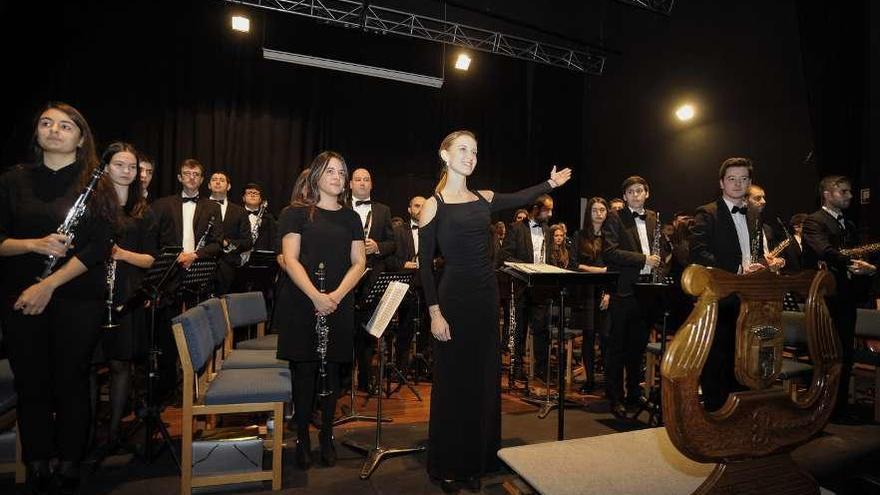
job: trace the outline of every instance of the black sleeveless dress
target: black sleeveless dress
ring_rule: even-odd
[[[435,218],[419,231],[419,263],[427,305],[438,304],[450,327],[451,341],[443,342],[433,339],[434,364],[429,426],[428,473],[435,478],[462,480],[497,470],[499,466],[497,452],[500,446],[500,371],[499,298],[498,285],[490,253],[487,229],[491,219],[491,212],[519,206],[552,189],[548,182],[513,194],[495,194],[491,204],[478,193],[478,200],[466,203],[446,204],[440,195],[434,195],[439,205]],[[438,244],[445,261],[443,274],[437,287],[431,267]]]

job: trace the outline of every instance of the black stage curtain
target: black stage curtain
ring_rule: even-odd
[[[227,170],[233,183],[232,198],[239,201],[243,184],[254,179],[266,185],[273,212],[287,204],[295,177],[321,149],[341,151],[350,168],[367,167],[374,176],[374,198],[390,204],[394,213],[404,216],[409,196],[431,194],[439,170],[438,143],[449,132],[463,127],[475,131],[479,140],[479,162],[470,187],[510,191],[546,179],[552,163],[576,167],[578,180],[556,194],[557,218],[577,222],[579,184],[588,175],[582,159],[585,75],[477,52],[471,70],[463,75],[451,70],[451,49],[446,52],[447,69],[441,65],[442,49],[430,43],[331,27],[279,13],[251,12],[252,34],[243,36],[228,29],[231,8],[221,1],[159,2],[137,0],[128,2],[64,2],[45,12],[46,5],[20,2],[3,7],[5,20],[15,19],[16,29],[3,33],[10,56],[6,81],[12,85],[0,129],[3,134],[2,167],[25,159],[35,111],[47,100],[65,100],[82,110],[91,124],[101,147],[116,139],[128,140],[157,159],[158,171],[150,192],[157,196],[177,191],[176,165],[185,158],[196,157],[210,170]],[[434,67],[434,76],[445,72],[446,82],[441,90],[332,71],[301,67],[262,59],[262,44],[299,53],[329,48],[344,55],[391,48],[385,58],[393,67],[395,56],[422,57],[417,65]],[[277,34],[298,30],[308,34],[290,40]]]

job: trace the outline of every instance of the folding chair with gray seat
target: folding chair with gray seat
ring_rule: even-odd
[[[257,329],[257,337],[239,342],[234,348],[244,350],[277,350],[278,344],[278,334],[265,335],[266,323],[268,318],[263,293],[253,292],[229,294],[222,296],[222,301],[225,306],[231,329],[256,325]],[[227,340],[226,355],[232,350],[233,344],[232,334]]]
[[[874,381],[873,385],[874,393],[874,422],[880,422],[880,381],[880,352],[876,352],[866,346],[861,346],[855,350],[854,359],[855,363],[874,367]],[[857,309],[857,316],[855,334],[859,339],[867,339],[880,340],[880,310]]]
[[[283,369],[240,369],[220,370],[209,384],[205,371],[215,349],[208,311],[203,305],[199,305],[172,319],[172,326],[183,373],[182,391],[181,480],[181,493],[188,494],[193,487],[271,480],[273,490],[281,489],[283,404],[291,399],[290,371]],[[268,471],[229,472],[193,475],[193,461],[194,419],[199,416],[219,415],[257,412],[271,413],[274,423],[280,426],[271,433],[272,469]]]
[[[219,367],[226,369],[282,368],[289,369],[288,361],[276,359],[276,350],[248,350],[236,349],[225,355]],[[219,298],[212,298],[200,304],[206,310],[211,328],[211,333],[214,338],[214,345],[225,350],[225,342],[232,338],[232,327],[224,305]]]
[[[16,411],[17,395],[14,389],[14,379],[9,360],[4,358],[0,363],[0,433],[0,469],[0,473],[15,473],[15,483],[23,483],[25,479],[25,469],[21,459],[21,452],[17,429]]]

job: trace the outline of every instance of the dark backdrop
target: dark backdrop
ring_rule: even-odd
[[[211,169],[228,170],[236,199],[244,182],[255,179],[267,185],[274,212],[287,202],[295,175],[323,148],[342,152],[351,167],[364,166],[374,172],[375,196],[403,215],[408,196],[431,192],[439,167],[435,149],[446,132],[465,127],[478,133],[480,157],[471,185],[509,191],[543,180],[553,162],[577,168],[573,184],[556,193],[558,218],[576,223],[578,196],[619,196],[619,183],[632,172],[644,175],[652,183],[652,204],[667,215],[712,200],[717,194],[717,167],[726,156],[745,155],[756,161],[756,181],[766,186],[772,212],[784,215],[815,208],[815,181],[823,172],[836,171],[855,176],[858,187],[875,184],[877,105],[870,74],[876,72],[877,29],[870,36],[879,9],[862,0],[854,8],[797,1],[677,2],[671,17],[663,17],[610,0],[593,0],[570,10],[485,0],[472,2],[476,11],[508,14],[612,49],[604,76],[592,77],[478,52],[469,74],[451,70],[451,51],[430,43],[325,26],[293,16],[261,11],[252,13],[252,34],[243,36],[228,29],[229,7],[221,1],[133,2],[69,2],[54,6],[7,1],[0,8],[13,27],[2,32],[7,102],[0,121],[3,166],[24,160],[35,110],[48,99],[66,100],[84,111],[103,146],[115,139],[127,139],[157,158],[159,167],[152,192],[160,196],[176,190],[175,165],[184,158],[197,157]],[[313,54],[329,53],[447,78],[442,90],[262,60],[262,44],[275,48]],[[692,125],[678,125],[671,116],[676,104],[694,100],[700,113]],[[871,215],[860,215],[865,228]]]

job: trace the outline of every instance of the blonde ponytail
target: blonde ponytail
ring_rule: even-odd
[[[469,136],[476,141],[474,133],[468,130],[457,130],[447,135],[442,141],[439,148],[439,151],[446,150],[449,148],[454,140],[463,135]],[[435,193],[440,193],[446,184],[448,175],[448,166],[444,165],[439,182],[435,188]]]

